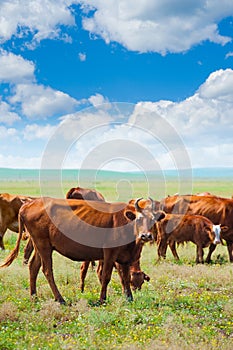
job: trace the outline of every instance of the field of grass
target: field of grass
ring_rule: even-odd
[[[56,283],[67,303],[64,307],[53,301],[52,293],[42,271],[38,278],[38,299],[31,300],[29,294],[28,268],[23,265],[23,248],[26,242],[21,242],[20,254],[10,267],[0,270],[0,349],[44,349],[88,349],[92,350],[119,349],[192,350],[233,349],[233,276],[232,265],[228,261],[227,248],[219,245],[213,255],[212,265],[195,265],[195,246],[190,243],[177,249],[181,260],[176,263],[168,249],[166,261],[157,262],[156,246],[146,245],[143,249],[141,262],[142,268],[151,278],[150,282],[145,282],[141,291],[134,292],[134,302],[128,303],[122,294],[118,274],[114,271],[108,290],[108,297],[105,305],[97,306],[96,302],[99,298],[100,286],[95,271],[89,270],[84,293],[79,291],[79,271],[80,263],[73,262],[54,252],[54,271]],[[208,191],[231,198],[233,190],[231,182],[207,181],[194,182],[195,192]],[[19,181],[14,183],[6,182],[1,184],[0,192],[18,193],[38,196],[40,192],[39,186],[34,182]],[[8,231],[5,237],[5,244],[7,251],[0,251],[0,262],[4,259],[14,247],[17,235]],[[97,189],[105,195],[108,200],[114,200],[116,189],[111,182],[98,183]],[[134,190],[135,197],[148,195],[142,183],[137,183]],[[172,181],[166,185],[168,193],[174,193],[176,185]],[[63,183],[64,192],[76,184]]]

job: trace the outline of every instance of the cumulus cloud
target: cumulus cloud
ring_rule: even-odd
[[[88,100],[91,104],[92,105],[95,107],[96,107],[103,104],[108,103],[108,99],[106,98],[102,95],[98,93],[96,93],[96,94],[89,97]]]
[[[142,52],[158,52],[164,54],[168,52],[180,52],[188,50],[194,45],[206,40],[223,45],[232,40],[228,37],[224,36],[219,33],[217,23],[223,18],[232,15],[233,7],[233,3],[230,1],[219,2],[215,1],[204,2],[200,0],[185,1],[185,0],[176,1],[170,0],[146,0],[142,1],[126,0],[110,0],[106,2],[105,0],[84,0],[83,5],[87,11],[92,10],[91,15],[83,18],[83,27],[91,33],[96,36],[102,37],[106,43],[117,42],[130,50]]]
[[[15,136],[17,134],[17,130],[14,128],[7,128],[4,126],[0,126],[0,139],[9,138],[7,137]]]
[[[11,53],[4,50],[0,50],[0,82],[12,83],[16,83],[30,81],[34,80],[34,69],[35,69],[34,65],[31,61],[25,60],[22,56]]]
[[[7,125],[11,125],[15,122],[20,120],[21,119],[18,114],[12,111],[10,105],[5,102],[0,100],[0,123],[3,123]]]
[[[72,12],[69,6],[78,1],[60,0],[40,0],[42,1],[32,0],[27,1],[21,0],[11,0],[10,2],[7,0],[2,0],[0,4],[0,11],[1,15],[0,20],[0,42],[4,42],[10,39],[14,35],[20,37],[26,37],[28,33],[32,34],[32,40],[35,42],[39,42],[43,39],[47,38],[54,39],[61,38],[67,40],[67,37],[63,37],[59,28],[61,25],[68,26],[75,24],[75,20]]]
[[[233,69],[214,71],[191,97],[179,102],[167,101],[149,102],[138,102],[132,110],[132,104],[110,104],[107,109],[98,108],[98,103],[106,99],[99,94],[90,97],[93,107],[63,117],[57,126],[32,124],[26,126],[22,133],[24,140],[23,146],[28,148],[27,143],[31,144],[39,140],[43,142],[53,141],[49,144],[50,149],[42,155],[46,158],[44,163],[45,167],[60,165],[68,168],[91,167],[95,166],[101,169],[124,170],[146,170],[151,169],[155,170],[171,168],[183,169],[187,164],[194,167],[219,166],[232,166],[233,148],[232,134],[233,130],[232,120],[233,110]],[[3,128],[0,132],[0,137],[11,133],[15,137],[16,130]],[[30,102],[29,92],[23,96],[26,102],[26,95]],[[32,160],[31,165],[39,161],[34,159],[31,153]],[[55,154],[62,158],[58,162]],[[3,166],[7,166],[10,155]],[[32,154],[34,150],[32,146]]]
[[[31,125],[26,125],[26,126],[23,132],[24,138],[25,140],[29,140],[29,141],[37,139],[43,139],[48,140],[52,135],[55,130],[56,130],[56,126],[52,126],[48,124],[47,125],[29,124]]]
[[[68,95],[60,91],[54,90],[52,88],[41,85],[33,84],[18,84],[15,88],[14,96],[10,97],[10,102],[14,104],[17,103],[21,103],[22,113],[27,117],[31,119],[43,119],[58,114],[60,115],[67,112],[72,112],[78,103],[79,102]]]
[[[99,37],[103,38],[106,43],[117,42],[130,50],[142,52],[158,52],[164,54],[168,52],[182,52],[199,43],[206,40],[223,45],[230,41],[229,37],[219,34],[218,23],[227,16],[232,16],[233,6],[232,1],[228,0],[220,2],[216,0],[206,2],[201,0],[180,1],[164,0],[145,0],[141,1],[127,0],[43,0],[39,1],[35,0],[11,0],[2,0],[0,4],[0,42],[5,42],[15,36],[19,38],[24,38],[24,44],[32,48],[44,39],[59,39],[68,42],[72,41],[66,28],[76,25],[73,6],[79,4],[82,12],[78,12],[83,16],[83,26],[94,38]],[[81,59],[85,58],[82,53]]]
[[[165,119],[183,140],[184,145],[188,152],[192,161],[193,166],[232,166],[233,146],[232,136],[233,132],[232,118],[233,112],[233,70],[227,69],[217,71],[211,74],[194,95],[181,102],[164,101],[152,102],[141,102],[136,105],[134,113],[131,119],[135,118],[139,118],[145,113],[149,114],[151,119],[155,124],[158,115]],[[165,135],[167,131],[157,125],[158,134],[158,138]]]

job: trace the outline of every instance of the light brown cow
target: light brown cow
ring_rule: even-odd
[[[18,215],[20,207],[27,201],[32,199],[32,197],[19,195],[12,195],[8,193],[3,193],[1,194],[0,195],[0,249],[4,250],[5,249],[3,241],[3,238],[7,229],[9,229],[14,232],[18,232],[19,228],[18,223]]]
[[[200,215],[188,215],[170,214],[166,214],[165,218],[163,218],[160,222],[156,223],[157,232],[158,254],[159,258],[162,257],[166,258],[166,253],[167,245],[169,244],[173,254],[176,259],[180,259],[178,255],[175,248],[175,243],[179,243],[178,244],[190,241],[196,244],[196,263],[204,263],[203,256],[204,255],[203,248],[208,247],[211,243],[218,244],[220,243],[220,232],[221,230],[220,225],[215,225],[208,219]]]
[[[226,228],[221,231],[221,239],[225,240],[227,244],[228,253],[230,262],[233,262],[233,199],[226,198],[220,197],[214,195],[210,196],[184,195],[186,196],[174,196],[168,197],[162,200],[160,204],[160,209],[162,209],[168,213],[174,213],[185,214],[183,213],[202,215],[206,217],[211,220],[215,225],[220,224]],[[206,261],[208,264],[211,260],[211,256],[216,247],[217,246],[211,243]]]
[[[56,300],[61,303],[65,303],[55,283],[53,274],[52,263],[52,252],[54,250],[74,261],[81,261],[104,260],[100,298],[100,304],[106,299],[107,286],[110,280],[114,263],[117,262],[122,265],[122,285],[124,292],[129,300],[133,299],[130,284],[130,276],[129,269],[130,263],[137,260],[140,256],[138,248],[141,240],[148,240],[152,238],[151,228],[155,222],[163,218],[165,213],[159,212],[155,212],[152,208],[151,201],[147,200],[139,200],[134,206],[124,203],[109,203],[93,201],[74,200],[68,199],[41,198],[33,201],[22,206],[19,213],[19,234],[15,248],[7,258],[5,262],[1,267],[9,266],[18,255],[23,230],[24,226],[32,238],[35,250],[29,265],[30,277],[30,291],[31,295],[36,295],[36,282],[39,270],[42,264],[42,271],[47,279]]]

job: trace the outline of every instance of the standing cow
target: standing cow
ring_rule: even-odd
[[[203,256],[204,255],[203,248],[208,247],[211,243],[216,244],[220,244],[220,232],[221,230],[220,225],[215,225],[208,219],[200,215],[188,215],[170,214],[166,214],[165,218],[163,218],[160,222],[156,223],[157,234],[158,252],[158,257],[166,257],[166,252],[168,243],[175,258],[178,260],[179,258],[175,248],[175,244],[178,243],[178,244],[190,241],[196,244],[196,263],[204,263]]]
[[[150,240],[152,235],[151,229],[155,222],[163,218],[164,212],[155,212],[150,200],[138,200],[134,206],[124,203],[87,202],[82,200],[68,200],[49,198],[41,198],[33,201],[22,206],[19,213],[19,234],[15,248],[7,258],[5,262],[1,267],[9,266],[18,255],[23,230],[24,226],[32,238],[35,250],[29,265],[30,277],[30,291],[31,295],[36,295],[36,282],[39,270],[42,264],[42,271],[47,279],[56,300],[61,303],[65,303],[55,283],[53,274],[52,263],[52,252],[55,250],[64,256],[76,261],[82,261],[103,260],[102,283],[100,297],[100,304],[106,299],[107,286],[110,280],[114,263],[116,262],[122,265],[122,285],[124,292],[129,300],[133,299],[130,284],[130,274],[129,269],[130,263],[137,260],[140,256],[139,250],[140,240]]]

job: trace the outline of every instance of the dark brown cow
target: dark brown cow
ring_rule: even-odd
[[[179,243],[178,244],[190,241],[197,245],[196,254],[196,263],[204,263],[203,257],[204,253],[202,248],[208,247],[211,243],[218,244],[220,243],[220,225],[215,225],[208,219],[200,215],[188,215],[170,214],[166,214],[165,218],[163,218],[160,222],[156,223],[157,232],[158,254],[159,258],[162,257],[166,257],[167,244],[169,244],[173,254],[176,259],[180,259],[178,255],[175,248],[175,243]]]
[[[42,270],[47,279],[56,300],[61,303],[65,302],[56,285],[54,279],[52,265],[52,252],[54,250],[74,261],[81,261],[104,260],[102,275],[102,281],[100,297],[101,304],[106,298],[107,286],[110,280],[114,263],[117,262],[122,265],[122,283],[124,292],[129,300],[133,299],[130,284],[130,276],[129,269],[130,263],[137,260],[140,256],[139,251],[140,241],[143,240],[151,239],[151,228],[156,221],[164,218],[164,213],[154,211],[150,200],[138,200],[134,206],[123,203],[111,203],[92,201],[75,200],[67,199],[41,198],[25,204],[21,208],[19,214],[19,234],[15,248],[7,258],[5,262],[1,267],[9,266],[18,255],[23,229],[25,227],[33,241],[35,250],[29,265],[30,277],[30,291],[31,295],[36,295],[36,281],[41,264]]]
[[[75,187],[77,188],[72,188],[67,192],[66,197],[68,199],[79,199],[95,201],[105,201],[105,200],[102,194],[99,192],[95,190],[91,189],[87,189],[79,187]]]
[[[179,213],[181,214],[186,213],[193,214],[202,215],[206,217],[211,220],[215,224],[220,224],[229,228],[221,231],[221,239],[225,240],[227,244],[228,251],[229,257],[230,262],[233,262],[233,200],[228,198],[219,197],[214,195],[213,196],[207,195],[209,196],[186,195],[188,196],[176,196],[168,197],[164,199],[160,202],[160,209],[162,209],[168,213]],[[211,256],[217,245],[211,244],[210,246],[208,255],[206,259],[208,263],[211,261]]]
[[[5,249],[3,241],[3,239],[5,232],[9,229],[14,232],[18,232],[19,228],[18,223],[18,215],[20,207],[27,201],[32,199],[32,197],[23,196],[19,195],[12,195],[8,193],[4,193],[0,194],[0,249],[4,250]]]

